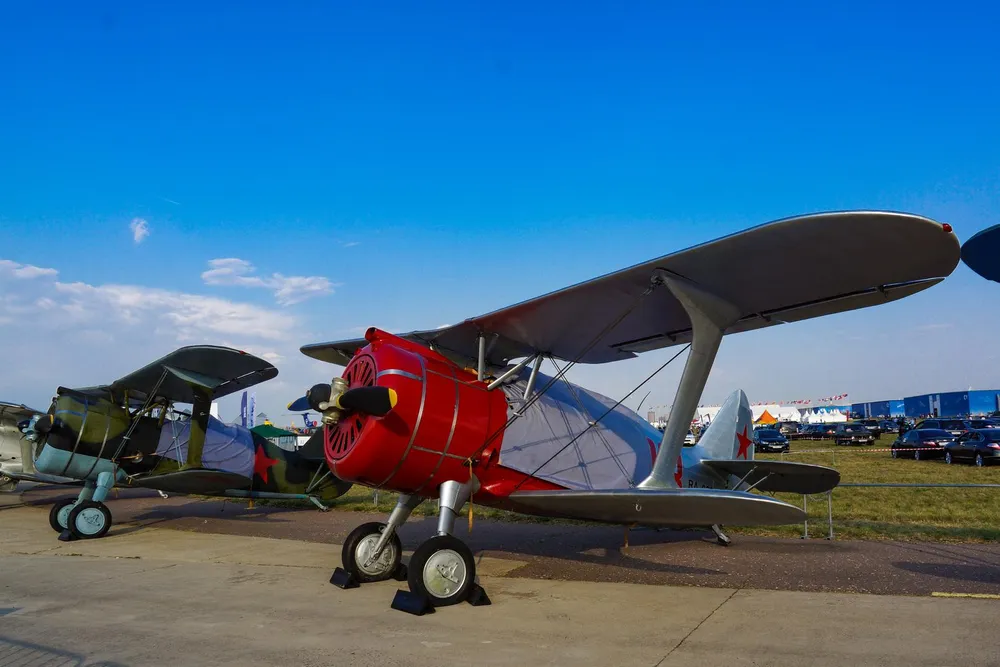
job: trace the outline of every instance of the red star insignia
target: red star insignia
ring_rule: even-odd
[[[751,445],[751,440],[747,434],[748,427],[746,425],[742,433],[737,432],[736,434],[739,444],[738,452],[736,458],[748,459],[749,448]]]
[[[651,457],[652,464],[655,464],[657,453],[656,443],[652,439],[647,437],[646,439],[649,446]]]
[[[254,474],[260,477],[266,485],[268,482],[268,472],[271,467],[278,462],[278,459],[270,459],[267,455],[262,445],[258,445],[255,456],[254,467]]]
[[[674,479],[678,487],[682,487],[683,473],[683,468],[682,457],[679,455],[677,459],[676,469],[675,470]]]

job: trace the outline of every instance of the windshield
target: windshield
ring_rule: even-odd
[[[848,433],[858,433],[866,431],[863,426],[859,425],[851,424],[853,425],[844,425],[842,428],[843,432]]]
[[[949,432],[941,429],[928,429],[919,431],[919,437],[922,441],[942,439],[953,439],[954,436]]]
[[[966,430],[966,425],[960,420],[943,420],[941,423],[941,428],[949,430]]]
[[[783,440],[784,438],[778,431],[772,430],[758,430],[757,433],[759,440]]]

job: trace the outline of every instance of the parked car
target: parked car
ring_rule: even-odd
[[[946,463],[964,461],[973,463],[977,466],[982,466],[1000,463],[1000,429],[994,428],[967,431],[946,445],[944,456]]]
[[[983,429],[996,429],[1000,428],[1000,423],[995,419],[970,419],[969,423],[972,429],[976,430]]]
[[[864,425],[854,422],[837,424],[833,436],[835,445],[870,445],[874,443],[875,437]]]
[[[752,436],[752,441],[755,447],[755,451],[763,453],[768,452],[785,452],[789,451],[789,440],[779,430],[773,429],[755,429]]]
[[[782,421],[773,425],[783,436],[790,437],[798,432],[800,428],[800,424],[798,422],[790,421]]]
[[[879,425],[883,434],[886,433],[897,433],[898,431],[899,425],[896,421],[892,420],[880,420]]]
[[[814,440],[821,440],[825,438],[833,437],[835,429],[835,425],[831,424],[810,424],[803,427],[799,435],[799,439]]]
[[[948,431],[955,436],[960,435],[971,428],[971,424],[967,421],[960,419],[933,418],[931,419],[924,419],[916,424],[915,429],[921,430],[924,429],[938,429]]]
[[[879,421],[875,419],[864,419],[857,422],[857,423],[862,425],[865,429],[872,433],[876,439],[880,437],[883,432],[883,430]]]
[[[940,429],[912,429],[896,439],[891,446],[891,457],[896,458],[907,458],[911,457],[917,460],[944,457],[947,446],[957,439],[951,432]]]

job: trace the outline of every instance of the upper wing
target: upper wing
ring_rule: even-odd
[[[739,491],[685,488],[681,489],[578,490],[542,491],[524,491],[511,494],[506,501],[509,509],[530,514],[619,524],[673,527],[703,527],[715,524],[734,525],[761,525],[799,523],[806,517],[800,508],[769,497]]]
[[[150,364],[119,379],[107,386],[74,390],[78,392],[104,394],[108,392],[118,398],[124,389],[144,396],[156,389],[156,395],[181,403],[193,403],[196,397],[194,388],[199,387],[209,391],[213,400],[275,377],[278,373],[277,369],[267,361],[235,349],[216,346],[200,345],[181,348]]]
[[[961,249],[961,258],[971,269],[984,278],[994,281],[1000,282],[1000,242],[1000,225],[994,225],[975,234],[964,243]]]
[[[498,366],[539,351],[561,359],[594,364],[634,357],[636,353],[690,342],[692,325],[683,307],[666,288],[655,289],[591,349],[587,346],[649,287],[655,271],[662,270],[683,277],[740,308],[742,318],[725,331],[733,333],[865,307],[898,299],[932,286],[951,273],[960,259],[958,239],[937,222],[911,214],[860,211],[809,215],[769,223],[440,329],[410,332],[402,337],[429,345],[462,363],[474,363],[478,356],[478,333],[488,333],[487,363]],[[345,365],[355,350],[367,344],[365,338],[302,346],[306,356]]]
[[[44,414],[44,412],[34,409],[22,404],[18,404],[2,401],[0,401],[0,420],[12,419],[15,423],[31,417],[37,414]]]

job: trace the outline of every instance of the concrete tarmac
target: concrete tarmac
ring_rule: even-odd
[[[44,665],[440,665],[795,665],[997,665],[1000,660],[990,621],[1000,613],[999,600],[804,592],[544,580],[505,577],[516,564],[508,559],[481,557],[481,582],[494,601],[491,607],[460,605],[418,618],[388,608],[398,583],[386,582],[343,591],[328,584],[330,570],[339,563],[339,546],[275,538],[193,533],[150,526],[135,530],[119,530],[100,540],[59,542],[47,524],[43,508],[21,507],[0,511],[0,665],[6,667]]]

